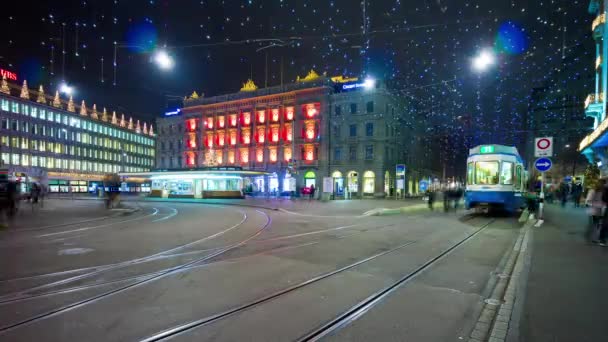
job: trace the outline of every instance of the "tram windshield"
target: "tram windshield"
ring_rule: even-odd
[[[497,185],[499,182],[499,161],[480,161],[475,163],[475,184],[484,185]]]

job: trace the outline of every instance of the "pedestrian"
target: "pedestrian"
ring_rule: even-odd
[[[314,199],[315,189],[315,187],[313,183],[310,187],[310,193],[309,197],[310,196],[309,200],[312,199]]]
[[[574,202],[574,207],[576,208],[580,207],[580,198],[582,194],[583,188],[582,190],[582,185],[579,180],[573,185],[571,193],[573,204]]]
[[[608,202],[608,187],[606,187],[606,182],[602,179],[600,183],[602,187],[602,201],[604,206],[604,210],[602,222],[600,222],[600,229],[598,239],[599,245],[604,247],[608,247],[607,241],[608,235],[608,214],[605,209]]]
[[[435,193],[431,190],[427,190],[427,201],[429,209],[432,211],[434,210]]]
[[[560,187],[561,202],[561,206],[564,208],[567,202],[569,192],[569,188],[567,184],[565,182],[561,182]]]
[[[605,219],[603,219],[605,215],[604,211],[606,207],[605,198],[606,197],[605,184],[605,180],[599,180],[594,188],[589,190],[584,204],[587,206],[587,212],[590,218],[590,227],[587,233],[587,237],[591,242],[595,243],[599,242],[598,238],[599,232],[604,224]]]

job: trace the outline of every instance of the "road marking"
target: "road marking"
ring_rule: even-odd
[[[38,238],[53,236],[83,231],[100,228],[114,225],[123,223],[130,222],[143,219],[144,218],[157,215],[158,211],[160,211],[156,208],[152,208],[154,209],[153,213],[143,216],[131,219],[105,224],[100,225],[96,226],[86,227],[70,230],[52,233],[44,234],[36,236]]]

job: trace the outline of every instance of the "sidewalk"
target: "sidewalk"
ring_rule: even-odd
[[[590,244],[585,241],[584,235],[588,219],[584,208],[573,208],[569,202],[566,208],[555,205],[547,205],[545,217],[546,221],[542,227],[533,229],[530,264],[525,297],[520,318],[519,341],[530,342],[543,341],[608,341],[608,248]]]

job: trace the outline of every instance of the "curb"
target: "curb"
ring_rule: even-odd
[[[480,315],[474,328],[469,337],[469,342],[480,342],[484,341],[493,342],[502,342],[506,341],[507,336],[517,293],[518,281],[523,269],[530,231],[535,222],[529,220],[522,228],[505,265],[502,271],[498,276],[498,280],[490,297],[486,299]]]

